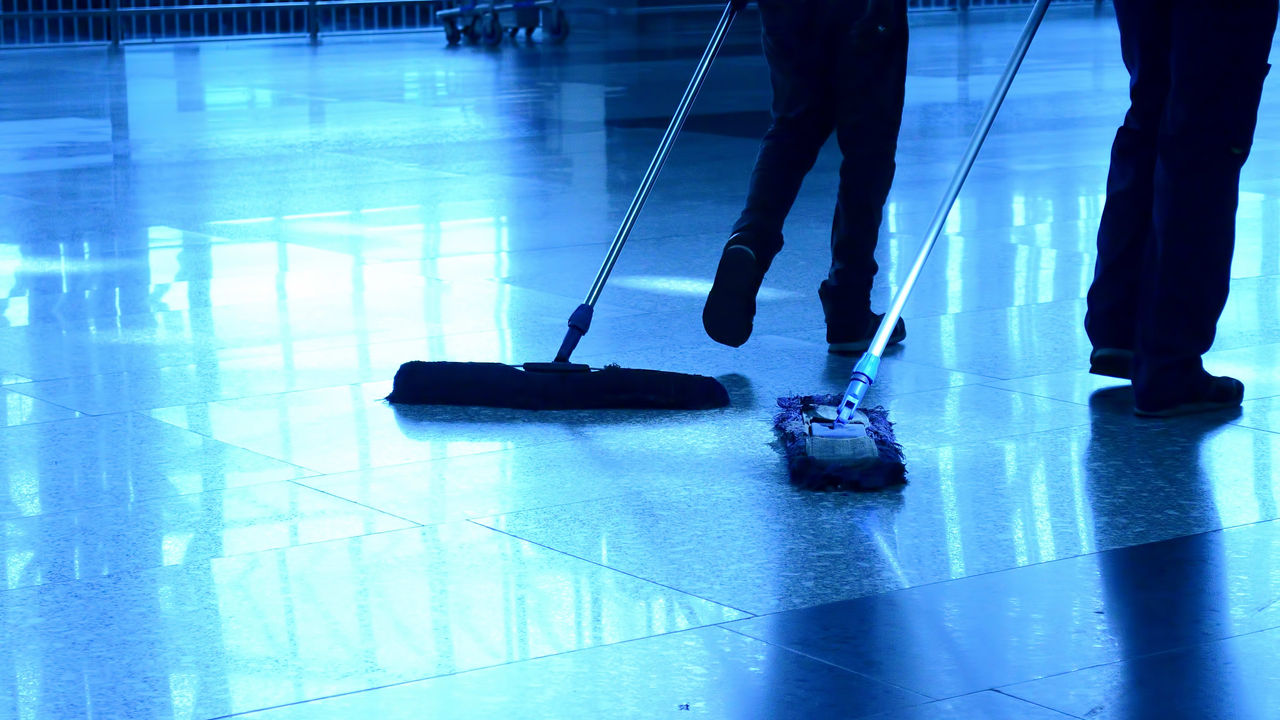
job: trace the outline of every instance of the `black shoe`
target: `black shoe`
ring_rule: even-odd
[[[851,331],[847,328],[837,327],[829,324],[827,330],[827,339],[829,346],[829,353],[841,355],[863,354],[869,347],[884,316],[872,314],[861,331]],[[906,336],[905,324],[902,318],[898,318],[889,338],[887,346],[891,346],[902,342]]]
[[[718,266],[713,284],[706,301],[702,316],[704,328],[709,336],[718,343],[734,347],[741,346],[751,335],[755,310],[755,299],[763,279],[763,273],[760,269],[754,252],[744,245],[731,245],[724,250]]]
[[[1238,379],[1224,376],[1210,376],[1206,374],[1207,382],[1202,381],[1193,383],[1189,382],[1187,392],[1180,397],[1168,398],[1140,398],[1140,393],[1135,391],[1135,414],[1141,417],[1162,418],[1198,413],[1239,408],[1243,400],[1244,386]]]
[[[1133,351],[1124,349],[1100,347],[1092,350],[1090,356],[1090,367],[1089,372],[1092,374],[1128,380],[1132,380]]]

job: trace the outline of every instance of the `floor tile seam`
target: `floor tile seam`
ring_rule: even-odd
[[[0,425],[0,434],[6,430],[27,427],[37,427],[50,424],[70,421],[80,419],[84,417],[100,417],[98,416],[88,415],[82,412],[59,406],[59,408],[74,414],[72,417],[54,418],[43,420],[22,422],[10,425]],[[31,396],[23,394],[24,397],[40,400]]]
[[[1065,712],[1038,703],[1034,701],[1011,692],[1016,686],[1039,682],[1087,671],[1133,663],[1194,650],[1238,639],[1280,630],[1280,625],[1273,627],[1256,629],[1247,632],[1228,635],[1207,637],[1199,641],[1180,645],[1160,650],[1119,657],[1113,660],[1084,666],[1079,668],[1057,672],[1026,680],[1008,683],[989,690],[1058,712]]]
[[[528,512],[544,511],[596,503],[611,502],[626,499],[642,497],[648,492],[653,491],[651,487],[629,489],[612,494],[560,503],[518,509],[496,514],[492,513],[462,518],[491,529],[493,528],[482,521]],[[684,482],[663,486],[663,492],[676,491],[681,491],[706,487],[705,480],[695,479]],[[577,443],[578,439],[559,441],[555,444]]]
[[[1086,408],[1090,405],[1075,400],[1058,397],[1036,392],[1032,392],[994,385],[990,382],[979,382],[966,385],[972,386],[976,384],[993,389],[1042,399],[1071,404]],[[1259,427],[1242,422],[1239,417],[1222,424],[1272,434],[1280,434],[1280,429],[1274,429]],[[1044,377],[1044,373],[1040,375],[1030,375],[1007,379],[995,379],[994,382],[1007,382]],[[1245,403],[1280,398],[1280,394],[1267,396],[1246,398]],[[1126,413],[1108,413],[1109,416],[1128,417],[1132,414]],[[1037,431],[1026,435],[1033,435],[1045,432],[1054,432],[1050,431]],[[1108,387],[1114,388],[1123,387],[1123,383]],[[1095,393],[1108,388],[1099,388]],[[1156,425],[1153,421],[1147,424]],[[1070,428],[1082,427],[1075,425]],[[1092,426],[1092,421],[1086,424]]]
[[[1280,435],[1280,428],[1264,428],[1242,422],[1243,418],[1236,418],[1226,424],[1243,429],[1250,430],[1268,435]]]
[[[207,720],[231,720],[254,714],[318,702],[322,702],[417,684],[423,684],[454,677],[496,670],[502,668],[567,656],[605,648],[611,648],[655,639],[707,630],[712,628],[723,629],[716,625],[704,625],[651,635],[580,647],[573,649],[475,667],[412,678],[375,686],[311,698],[304,699],[282,704],[211,717]]]
[[[740,613],[746,616],[734,620],[746,620],[755,618],[761,615],[722,602],[680,589],[676,587],[592,560],[538,541],[527,538],[514,533],[496,528],[475,520],[469,520],[465,521],[479,527],[553,552],[566,557],[589,564],[607,571],[635,579],[652,586],[662,588],[682,596],[702,601],[713,605]],[[721,624],[713,623],[707,626]]]
[[[1075,400],[1052,396],[1044,393],[1002,387],[992,383],[1002,383],[1043,377],[1047,374],[1029,375],[1006,379],[998,378],[978,383],[984,387],[1020,395],[1069,404],[1084,408],[1090,407],[1087,402],[1083,403]]]
[[[36,519],[54,521],[78,514],[90,512],[114,510],[125,511],[141,506],[174,501],[185,498],[195,498],[200,496],[223,495],[237,491],[262,489],[268,486],[288,484],[302,485],[305,489],[327,495],[331,494],[309,486],[305,486],[293,479],[279,479],[246,485],[228,486],[202,490],[195,492],[150,496],[121,503],[106,503],[52,512],[44,512],[32,515],[22,515],[11,517],[0,517],[0,524]],[[358,504],[345,498],[332,496],[345,503]],[[376,511],[380,514],[397,517],[386,512]],[[420,525],[404,518],[396,518],[417,525]]]
[[[0,588],[0,595],[7,592],[40,591],[44,588],[54,588],[75,584],[97,584],[113,580],[124,580],[147,573],[162,572],[169,569],[176,571],[192,571],[203,565],[210,565],[216,561],[249,557],[274,553],[285,553],[294,549],[329,544],[348,542],[399,532],[418,530],[422,527],[415,525],[410,527],[388,529],[346,537],[336,537],[304,542],[272,548],[264,548],[242,552],[205,557],[190,563],[184,562],[171,565],[158,565],[130,568],[125,570],[87,577],[74,578],[8,588]]]
[[[119,370],[114,372],[104,372],[43,378],[27,383],[21,383],[4,387],[16,387],[48,384],[46,383],[97,381],[104,379],[119,379],[138,375],[182,368],[199,369],[201,362],[178,362],[180,363],[151,365],[141,368]],[[236,400],[314,390],[324,387],[335,387],[364,384],[375,380],[314,387],[303,387],[271,393],[263,393],[244,395],[231,395],[193,404],[202,404],[227,400]],[[86,415],[97,417],[122,413],[185,407],[190,405],[176,405],[157,408],[142,406],[99,412],[67,408]],[[337,350],[371,346],[379,343],[359,343],[348,346],[336,346],[303,351],[309,353],[321,353]],[[28,391],[13,390],[18,393],[55,405],[54,401],[35,395]],[[240,359],[257,359],[270,355],[269,351],[261,355],[250,355]],[[215,358],[220,370],[223,361]],[[411,340],[387,342],[413,342]],[[434,336],[424,336],[423,341]]]
[[[211,441],[246,454],[292,468],[303,473],[302,478],[286,478],[292,480],[327,474],[324,471],[297,464],[287,459],[279,458],[255,450],[222,440],[210,434],[189,428],[149,415],[147,410],[131,409],[95,415],[91,414],[85,414],[93,418],[105,418],[117,415],[130,415],[150,421],[162,423],[167,426]],[[192,405],[181,405],[152,409],[159,410],[191,407]],[[272,394],[229,399],[249,399],[259,397],[271,397]],[[194,403],[193,405],[204,405],[221,401],[209,401],[204,403]],[[335,387],[350,387],[350,385],[332,386]],[[264,483],[253,483],[256,485]]]
[[[1027,432],[1015,432],[1005,435],[993,435],[985,436],[980,439],[971,439],[948,442],[902,443],[902,438],[897,439],[910,451],[919,450],[930,451],[946,448],[974,448],[994,442],[1005,442],[1025,438],[1034,438],[1079,430],[1092,427],[1092,421]],[[910,463],[908,459],[908,478],[910,470]]]
[[[309,480],[314,480],[318,478],[363,473],[386,471],[418,465],[429,465],[474,458],[481,458],[514,452],[520,450],[536,448],[546,448],[554,445],[569,444],[579,442],[580,438],[570,438],[523,444],[515,447],[495,450],[487,450],[479,452],[456,455],[447,455],[436,457],[431,457],[363,468],[331,471],[315,470],[291,463],[287,463],[307,471],[308,475],[291,479],[303,483]],[[477,518],[496,517],[495,515],[490,514],[477,516]],[[373,402],[384,402],[384,400],[376,400]],[[250,450],[245,451],[260,454]],[[274,460],[268,456],[261,456]],[[179,408],[188,406],[175,406]],[[416,407],[426,407],[424,406],[412,406]]]
[[[958,694],[935,695],[918,688],[914,688],[872,675],[838,663],[811,655],[798,649],[732,628],[724,628],[751,639],[756,640],[881,684],[928,698],[927,702],[952,700],[984,692],[993,692],[1072,718],[1079,717],[1054,708],[1049,707],[1008,691],[1017,686],[1095,669],[1115,666],[1181,652],[1258,634],[1280,630],[1279,626],[1219,637],[1209,637],[1197,642],[1180,645],[1156,651],[1129,656],[1117,655],[1114,659],[1104,662],[1089,664],[1039,676],[1018,680],[993,687],[968,689]]]
[[[1105,554],[1130,551],[1144,547],[1179,540],[1184,540],[1259,525],[1274,523],[1280,528],[1280,517],[1207,530],[1195,533],[1130,545],[1119,546],[1088,553],[1084,553],[1006,568],[988,571],[901,587],[886,591],[799,607],[758,613],[754,617],[724,621],[718,624],[723,625],[833,607],[845,603],[880,598],[885,596],[916,591],[925,588],[930,588],[950,583],[962,582],[994,575],[1009,574],[1040,566],[1076,561]],[[1280,624],[1275,627],[1266,628],[1241,634],[1246,635],[1280,628]]]
[[[428,523],[422,523],[393,513],[307,484],[300,479],[292,479],[285,481],[306,489],[325,495],[345,504],[349,504],[366,509],[377,514],[397,519],[410,524],[411,528],[399,528],[402,530],[427,527]],[[322,475],[310,477],[325,477]]]
[[[916,705],[922,705],[946,699],[938,697],[846,667],[835,662],[818,657],[789,646],[777,643],[767,639],[748,634],[733,628],[727,627],[724,622],[716,626],[750,639],[790,653],[855,676],[859,677],[876,684],[889,687],[918,696],[923,700]],[[868,716],[872,716],[883,711],[879,709]]]
[[[1081,716],[1072,714],[1023,697],[1011,694],[999,688],[991,688],[989,691],[1018,702],[1029,704],[1049,712],[1057,714],[1064,718],[1072,718],[1078,720],[1084,720]]]
[[[301,342],[322,341],[326,346],[294,351],[298,354],[320,353],[333,350],[411,342],[420,340],[491,333],[495,329],[447,331],[446,326],[439,326],[439,332],[371,342],[361,341],[327,344],[328,339],[338,339],[352,336],[348,334],[333,335],[304,338]],[[15,372],[14,374],[28,379],[24,382],[0,386],[6,388],[16,385],[119,375],[199,365],[199,360],[175,360],[174,361],[104,372],[61,374],[36,378]],[[279,351],[280,344],[270,344],[218,346],[213,353],[228,352],[243,353],[242,357],[228,358],[219,362],[233,362],[237,360],[254,359]],[[486,281],[525,291],[543,294],[549,299],[571,301],[575,296],[509,283],[499,277]],[[549,311],[542,317],[524,317],[521,321],[540,326],[563,326],[563,317]],[[669,311],[629,308],[622,305],[610,305],[610,309],[624,311],[615,316],[601,316],[604,320],[612,317],[627,318]],[[256,303],[249,301],[237,301],[196,308],[200,312],[254,307]],[[13,328],[33,329],[37,332],[56,329],[60,324],[39,322]],[[363,267],[412,262],[412,260],[390,260],[382,262],[363,263]],[[160,314],[172,313],[183,315],[182,320],[190,320],[191,308],[179,310],[160,311]],[[154,317],[157,313],[149,312],[118,316],[125,319]],[[85,340],[97,346],[117,346],[121,343],[108,342],[100,343],[86,336]],[[446,279],[423,275],[406,276],[451,282]],[[280,241],[286,244],[294,244],[313,249],[320,249],[308,244]],[[185,336],[178,339],[189,342],[202,336]],[[302,299],[321,299],[322,295]],[[239,278],[253,276],[233,276]]]
[[[321,491],[408,521],[420,527],[428,527],[452,523],[468,521],[493,529],[479,521],[528,512],[545,511],[592,503],[612,501],[642,495],[647,491],[644,489],[629,489],[610,494],[564,502],[523,507],[499,512],[460,516],[438,521],[425,521],[399,516],[371,505],[367,505],[328,491]],[[512,452],[512,450],[496,450],[472,455],[452,456],[387,466],[379,466],[369,470],[381,470],[420,464],[427,464],[480,456]],[[363,471],[344,471],[335,473],[320,474],[291,480],[312,489],[321,490],[304,482],[320,477],[350,474]],[[553,445],[566,445],[576,443],[577,439],[553,441],[549,443],[530,445],[523,445],[517,449],[538,448],[546,448]],[[679,490],[703,485],[702,481],[692,480],[687,482],[664,487],[665,489]]]

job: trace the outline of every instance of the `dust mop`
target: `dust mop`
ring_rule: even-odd
[[[745,0],[729,1],[637,191],[584,302],[570,315],[567,331],[554,361],[513,366],[501,363],[435,362],[412,361],[403,364],[396,373],[388,402],[403,404],[482,406],[524,409],[605,409],[609,408],[708,409],[727,406],[730,400],[724,387],[714,378],[663,371],[628,369],[613,365],[601,368],[570,362],[570,356],[590,327],[595,305],[648,196],[688,116],[695,99],[737,13],[746,5]]]
[[[864,398],[877,376],[881,360],[893,329],[958,196],[1048,8],[1051,0],[1037,0],[1013,53],[972,136],[964,156],[929,227],[915,261],[867,349],[854,367],[844,395],[780,397],[775,427],[788,462],[791,482],[803,487],[818,489],[873,490],[906,483],[906,470],[902,450],[884,407],[861,408]]]

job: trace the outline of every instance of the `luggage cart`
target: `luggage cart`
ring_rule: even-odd
[[[536,29],[541,26],[547,40],[556,44],[563,43],[569,34],[569,23],[559,0],[518,0],[502,4],[471,0],[452,8],[439,11],[435,15],[443,23],[448,46],[457,45],[465,39],[468,43],[495,46],[501,43],[505,29],[511,38],[515,38],[520,29],[524,29],[528,40]],[[503,28],[502,13],[512,14],[514,21],[510,28]]]

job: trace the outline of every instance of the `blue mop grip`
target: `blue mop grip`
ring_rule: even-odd
[[[556,355],[555,362],[567,362],[583,336],[589,331],[593,315],[593,305],[583,303],[572,313],[568,321],[569,328]]]
[[[876,377],[881,360],[879,356],[867,352],[860,359],[852,371],[850,381],[847,387],[837,412],[836,425],[846,424],[851,421]]]

